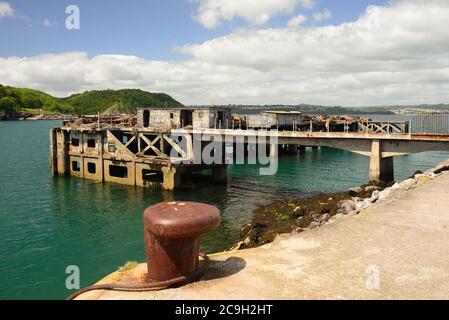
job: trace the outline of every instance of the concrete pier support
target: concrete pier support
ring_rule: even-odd
[[[56,154],[57,158],[56,163],[56,170],[59,175],[65,175],[69,173],[69,163],[68,146],[68,142],[64,133],[62,130],[57,130],[56,133]]]
[[[227,165],[216,165],[218,166],[214,166],[212,170],[213,179],[215,182],[225,184],[227,181]]]
[[[249,154],[249,144],[247,143],[243,143],[243,159],[247,159],[247,158]],[[240,146],[239,146],[240,148],[242,147]]]
[[[53,127],[50,131],[50,154],[49,156],[50,166],[52,174],[53,176],[56,172],[57,174],[57,153],[56,134],[56,129],[54,128]]]
[[[382,182],[388,183],[394,181],[394,170],[393,157],[382,158],[382,144],[380,140],[372,140],[372,146],[370,159],[369,176],[369,181],[377,183]]]
[[[177,172],[175,168],[165,167],[162,168],[163,175],[163,179],[162,188],[166,190],[174,190],[174,189],[179,187],[181,183],[181,176],[180,172]]]

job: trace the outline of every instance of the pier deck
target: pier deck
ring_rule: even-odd
[[[174,129],[164,132],[146,128],[118,127],[99,128],[73,124],[51,129],[51,140],[50,159],[51,169],[54,174],[69,175],[87,179],[144,187],[159,187],[170,190],[180,187],[183,177],[208,169],[212,169],[212,180],[218,183],[226,183],[226,168],[233,158],[243,164],[251,149],[254,155],[266,154],[271,160],[276,159],[278,150],[287,149],[290,154],[298,154],[298,148],[311,147],[328,147],[347,150],[359,154],[370,157],[369,181],[380,182],[389,182],[394,181],[393,157],[414,153],[430,151],[449,151],[449,134],[421,134],[381,132],[324,132],[224,129]],[[204,154],[209,155],[214,148],[213,164],[203,159]],[[232,146],[233,152],[226,154],[227,145]]]
[[[83,294],[77,299],[267,299],[449,299],[449,293],[449,187],[449,172],[408,191],[403,191],[396,198],[386,200],[355,216],[344,217],[331,224],[299,234],[280,237],[274,243],[253,249],[213,254],[209,272],[201,281],[183,287],[153,292],[94,291]],[[146,272],[146,264],[139,264],[131,273],[137,275]],[[113,273],[101,282],[115,282],[121,275]],[[380,281],[376,282],[377,271]]]
[[[346,118],[337,120],[305,117],[297,112],[267,111],[241,118],[232,116],[229,108],[161,109],[147,107],[138,109],[137,117],[126,115],[106,118],[99,115],[76,118],[65,122],[61,127],[50,129],[50,165],[53,174],[74,176],[86,179],[143,187],[154,187],[172,190],[181,187],[183,178],[192,179],[198,172],[208,170],[212,172],[210,180],[215,183],[227,183],[227,164],[244,163],[246,159],[258,157],[259,163],[273,165],[272,174],[277,170],[277,154],[295,155],[306,147],[328,147],[346,150],[370,157],[368,180],[375,183],[388,183],[394,181],[393,157],[428,151],[449,151],[449,114],[425,114],[416,116],[412,122],[371,121],[360,118],[356,121]]]

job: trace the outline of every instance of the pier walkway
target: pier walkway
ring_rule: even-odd
[[[210,256],[212,261],[208,274],[200,281],[183,287],[153,292],[94,291],[83,294],[77,299],[353,299],[449,299],[449,174],[447,173],[419,185],[414,190],[404,191],[354,216],[346,216],[330,224],[298,234],[279,237],[273,243],[254,249],[221,253]],[[128,272],[134,275],[143,274],[146,270],[146,264],[140,264]],[[115,272],[100,282],[116,282],[124,275]]]

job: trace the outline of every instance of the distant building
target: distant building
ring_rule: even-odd
[[[247,123],[247,128],[271,128],[288,129],[292,129],[295,124],[300,124],[303,120],[303,116],[301,112],[295,111],[264,111],[260,113],[262,114],[249,115],[246,117]]]
[[[202,129],[211,128],[228,128],[231,122],[231,115],[230,108],[221,107],[219,108],[210,107],[194,108],[167,108],[161,109],[149,107],[142,107],[137,110],[137,124],[139,128],[146,128],[158,130],[166,130],[184,128]]]
[[[276,124],[279,128],[289,128],[293,127],[294,124],[297,124],[303,121],[303,116],[301,112],[297,111],[265,111],[261,113],[273,116]]]

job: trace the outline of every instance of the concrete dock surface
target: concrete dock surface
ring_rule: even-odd
[[[449,174],[445,173],[416,187],[375,205],[357,215],[344,217],[332,223],[297,234],[279,236],[273,243],[257,248],[210,255],[211,264],[207,273],[199,282],[160,291],[132,292],[98,290],[82,294],[78,299],[281,299],[449,299]],[[146,264],[140,264],[128,271],[116,272],[103,279],[98,283],[113,283],[131,277],[140,277],[146,273]]]

